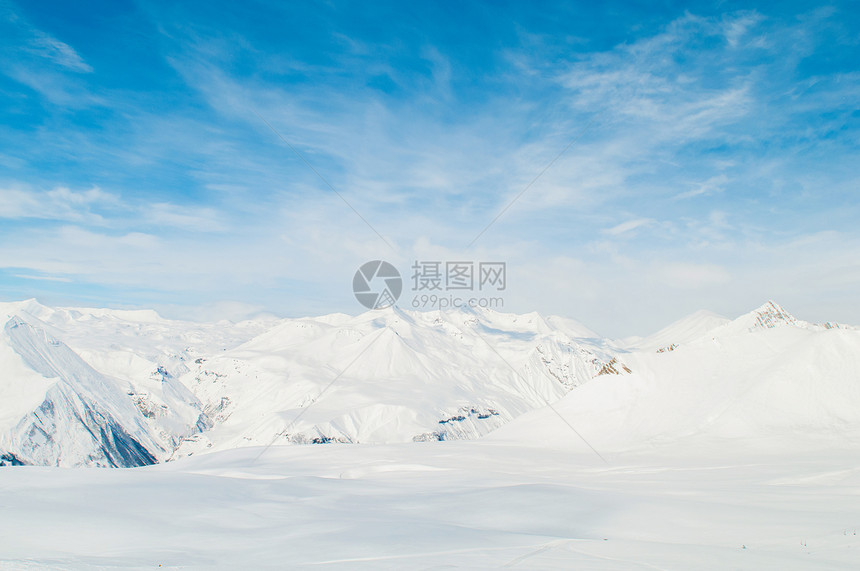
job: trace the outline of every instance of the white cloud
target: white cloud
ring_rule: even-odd
[[[714,21],[693,16],[688,14],[672,23],[660,34],[629,44],[623,44],[609,51],[583,56],[559,76],[559,80],[574,96],[571,102],[577,108],[613,117],[629,129],[631,120],[648,129],[648,147],[658,143],[679,143],[711,134],[717,127],[733,122],[749,113],[753,101],[749,93],[749,80],[740,75],[732,82],[716,87],[710,82],[705,65],[716,66],[715,53],[702,53],[702,73],[691,73],[690,68],[679,63],[673,56],[682,53],[687,57],[693,57],[688,44],[702,36],[720,34],[720,26]]]
[[[169,227],[181,230],[200,232],[217,232],[225,230],[226,226],[222,219],[222,213],[212,207],[180,205],[160,202],[151,204],[146,203],[138,207],[141,217],[149,225],[163,227]]]
[[[5,54],[0,60],[0,72],[39,93],[48,101],[59,106],[74,108],[83,108],[95,105],[102,105],[106,102],[100,95],[91,91],[86,82],[82,81],[80,75],[93,73],[93,68],[73,47],[33,25],[8,2],[0,2],[0,48]]]
[[[136,227],[155,228],[168,228],[192,232],[221,232],[227,229],[224,219],[224,213],[210,206],[181,205],[167,202],[148,202],[144,200],[126,201],[95,186],[86,190],[76,191],[64,186],[59,186],[47,191],[29,190],[22,188],[0,188],[0,219],[38,219],[59,222],[71,222],[87,226],[108,227],[129,230]]]
[[[45,99],[56,105],[72,108],[81,108],[106,105],[106,100],[101,95],[91,92],[80,82],[61,73],[27,65],[16,64],[0,67],[10,77],[42,95]]]
[[[0,188],[0,217],[9,219],[26,218],[82,222],[98,224],[103,222],[103,218],[93,210],[99,207],[118,205],[118,198],[95,187],[82,191],[73,191],[66,187],[60,186],[48,191],[25,190],[21,188]]]
[[[47,281],[69,283],[73,281],[70,278],[57,276],[37,275],[18,274],[14,274],[13,278],[14,277],[21,279],[33,280],[40,281]]]
[[[676,199],[685,199],[703,195],[707,195],[715,193],[722,192],[724,185],[730,180],[724,173],[710,178],[703,182],[695,184],[693,189],[680,193],[675,196]]]
[[[601,231],[605,234],[616,236],[627,233],[638,228],[652,224],[656,221],[649,218],[637,218],[639,219],[630,220],[619,224],[615,226]]]
[[[723,32],[728,43],[733,48],[741,47],[742,41],[755,26],[763,21],[764,17],[753,10],[752,12],[742,13],[725,19],[723,23]],[[758,41],[761,39],[757,37],[752,41]]]
[[[45,58],[62,67],[72,71],[83,73],[91,73],[93,69],[71,46],[39,30],[32,30],[33,36],[30,41],[27,49]]]

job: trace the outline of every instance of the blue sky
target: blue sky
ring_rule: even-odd
[[[860,121],[860,8],[856,4],[744,3],[546,2],[538,9],[524,3],[192,2],[16,3],[0,0],[0,115],[0,299],[35,298],[49,304],[154,308],[171,317],[235,319],[258,312],[297,315],[361,311],[351,292],[352,274],[366,260],[386,258],[407,273],[414,260],[504,260],[509,265],[505,310],[573,316],[606,335],[644,334],[700,307],[735,316],[773,298],[802,318],[860,323]],[[373,228],[369,228],[260,118],[270,123]],[[467,246],[556,156],[558,160],[474,243]]]

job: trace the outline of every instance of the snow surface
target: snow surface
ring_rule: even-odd
[[[214,324],[173,323],[152,313],[48,308],[30,301],[0,306],[7,318],[0,342],[0,464],[29,463],[51,466],[120,466],[149,464],[144,453],[163,463],[124,470],[90,470],[8,465],[0,469],[0,567],[77,569],[115,567],[352,568],[849,569],[860,567],[860,464],[860,330],[844,325],[806,323],[772,302],[731,321],[703,311],[628,345],[605,340],[575,322],[532,314],[521,316],[486,311],[418,313],[391,309],[361,315]]]
[[[557,448],[507,445],[488,441],[273,447],[257,460],[257,448],[226,451],[133,470],[69,470],[35,467],[6,468],[0,472],[0,565],[4,568],[99,569],[119,567],[149,568],[434,569],[853,569],[860,561],[860,506],[857,449],[782,450],[768,455],[715,449],[673,455],[631,454],[613,458],[609,466],[565,443],[572,441],[561,432]]]

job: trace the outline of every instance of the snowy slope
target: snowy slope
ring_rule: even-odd
[[[732,320],[706,310],[701,310],[679,320],[645,338],[633,338],[629,343],[619,343],[619,346],[636,351],[672,351],[677,346],[708,337],[724,337],[762,329],[771,329],[786,326],[792,326],[812,330],[845,329],[855,329],[850,326],[829,322],[821,324],[810,323],[796,318],[774,301],[768,301],[760,307],[736,319]]]
[[[368,446],[274,446],[259,457],[260,448],[230,450],[132,470],[62,470],[38,467],[3,469],[0,491],[0,568],[69,570],[134,569],[448,569],[727,570],[856,569],[860,547],[857,446],[780,454],[710,453],[710,457],[635,455],[613,458],[610,466],[572,449],[514,445],[481,440]]]
[[[851,326],[829,322],[821,324],[812,323],[798,319],[774,301],[769,301],[761,307],[715,329],[711,332],[714,337],[722,337],[749,332],[786,327],[793,327],[813,331],[824,331],[833,329],[856,330],[856,328]]]
[[[143,418],[149,440],[155,443],[146,450],[158,461],[168,459],[183,440],[212,426],[201,404],[188,388],[178,381],[178,376],[189,371],[187,364],[204,355],[223,351],[252,337],[272,325],[270,319],[235,324],[224,322],[199,324],[166,320],[149,310],[134,311],[82,308],[50,308],[31,300],[12,303],[0,303],[0,317],[25,321],[73,352],[81,360],[104,376],[123,393],[122,402],[131,404]],[[8,344],[0,343],[0,365],[4,374],[0,383],[0,402],[0,430],[4,435],[25,416],[34,412],[41,404],[52,381],[26,365]],[[31,461],[69,465],[77,463],[111,465],[109,459],[91,460],[91,454],[59,456],[49,453]],[[63,373],[68,379],[77,379],[81,368],[77,366]],[[152,461],[147,456],[139,461]]]
[[[0,449],[2,455],[20,462],[63,466],[92,465],[122,467],[155,464],[160,447],[148,431],[143,417],[117,383],[94,370],[64,344],[19,318],[12,318],[5,325],[1,342],[6,355],[13,351],[19,358],[21,365],[43,377],[34,384],[43,394],[40,403],[0,436]],[[15,387],[33,380],[33,373],[10,378],[3,384]],[[35,387],[22,404],[25,410],[33,405],[37,392]]]
[[[7,419],[4,431],[36,414],[54,377],[78,380],[84,370],[110,380],[103,388],[110,403],[119,399],[125,407],[119,417],[137,421],[142,414],[144,435],[134,438],[158,461],[198,452],[273,443],[388,442],[477,438],[521,414],[557,400],[567,392],[601,374],[626,374],[614,347],[577,322],[564,318],[506,314],[482,310],[422,313],[391,308],[354,317],[341,314],[312,318],[201,324],[164,320],[154,312],[92,309],[55,309],[30,301],[0,305],[0,310],[62,344],[69,355],[61,368],[47,372],[10,359],[4,389],[13,403],[0,409],[0,421]],[[60,460],[58,451],[37,452],[49,444],[36,439],[29,446],[21,427],[10,446],[20,451],[27,447],[29,463],[111,463],[108,457],[93,461],[93,450]],[[63,410],[74,418],[73,407]]]
[[[183,452],[287,442],[358,442],[371,443],[472,438],[483,435],[521,414],[557,400],[571,389],[593,379],[613,358],[606,347],[593,341],[573,337],[569,333],[593,335],[590,331],[568,320],[561,332],[537,314],[521,316],[484,311],[414,313],[391,307],[352,318],[288,320],[243,345],[204,362],[182,379],[202,401],[215,427],[184,446]]]
[[[852,439],[860,436],[860,331],[852,328],[819,326],[798,320],[774,303],[769,304],[712,330],[703,337],[679,345],[671,351],[639,350],[625,355],[625,361],[635,373],[623,377],[597,379],[556,403],[554,411],[545,409],[520,418],[493,434],[493,438],[538,441],[565,433],[565,425],[555,411],[569,421],[597,450],[614,451],[714,438],[728,442],[769,442],[776,438],[783,443],[812,438]]]
[[[265,328],[262,323],[239,337],[225,324],[201,325],[171,322],[160,318],[155,312],[89,309],[54,309],[31,300],[0,304],[0,315],[6,325],[0,343],[0,453],[23,462],[53,465],[140,465],[168,459],[182,440],[211,426],[195,396],[176,379],[176,375],[188,370],[184,363],[195,352],[194,344],[202,344],[202,351],[222,350],[225,342],[233,345]]]
[[[727,318],[706,310],[701,310],[675,322],[655,333],[643,339],[638,339],[627,345],[630,349],[639,350],[653,350],[670,351],[679,345],[701,338],[713,330],[730,322]]]
[[[0,316],[6,315],[4,322],[14,315],[20,316],[62,340],[98,370],[108,375],[153,388],[152,380],[160,381],[164,371],[175,377],[189,371],[187,363],[203,355],[209,355],[234,347],[263,332],[275,322],[270,319],[232,323],[224,321],[211,323],[196,323],[167,320],[150,310],[124,310],[81,308],[50,308],[32,300],[21,302],[0,304]]]

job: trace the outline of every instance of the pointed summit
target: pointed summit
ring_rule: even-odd
[[[799,327],[808,329],[814,326],[804,321],[799,320],[774,301],[769,301],[758,308],[737,318],[714,332],[716,336],[723,336],[736,333],[761,331],[788,326]]]
[[[751,325],[751,329],[770,329],[785,325],[798,325],[798,320],[782,307],[773,301],[768,301],[760,307],[749,314],[749,317],[753,318],[755,322]]]

